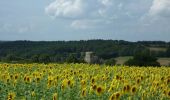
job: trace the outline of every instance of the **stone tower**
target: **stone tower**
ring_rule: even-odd
[[[84,57],[85,62],[89,63],[93,63],[93,59],[94,53],[92,52],[86,52],[85,55],[85,59]]]

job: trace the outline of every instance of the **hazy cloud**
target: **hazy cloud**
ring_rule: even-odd
[[[76,28],[84,29],[85,28],[91,28],[88,26],[93,26],[91,25],[97,21],[93,21],[97,19],[104,20],[108,21],[114,17],[113,11],[110,9],[113,9],[113,0],[56,0],[50,4],[45,8],[45,11],[49,16],[58,18],[56,17],[68,18],[73,19],[72,24],[71,22],[71,27]]]
[[[154,17],[156,16],[163,17],[170,17],[170,0],[153,0],[153,3],[151,7],[150,6],[149,14]]]
[[[88,18],[86,17],[91,18],[102,17],[104,15],[112,8],[113,0],[56,0],[50,4],[45,8],[45,12],[50,16],[57,17],[76,18],[81,18],[83,17]],[[109,15],[111,13],[110,11]]]
[[[7,23],[0,26],[0,32],[11,33],[24,33],[29,32],[33,30],[34,26],[30,24],[26,25],[16,25]]]
[[[141,16],[143,16],[149,11],[146,11],[147,8],[149,10],[150,7],[148,2],[152,0],[137,0],[139,1],[134,0],[130,1],[118,0],[55,0],[46,7],[45,10],[46,14],[54,18],[58,18],[69,19],[73,21],[70,24],[71,27],[76,29],[80,28],[80,29],[96,27],[92,25],[108,25],[103,23],[116,24],[117,24],[116,21],[121,21],[121,23],[127,23],[123,21],[126,20],[131,20],[133,19],[132,23],[137,21],[140,20]],[[94,21],[94,20],[98,20],[99,21]],[[145,8],[144,6],[145,4]]]
[[[16,0],[18,1],[12,0],[0,0],[0,39],[10,39],[14,40],[17,39],[46,40],[70,40],[89,39],[93,32],[93,38],[111,38],[115,39],[136,40],[150,40],[148,39],[157,40],[169,40],[170,34],[170,0],[42,0]],[[107,35],[103,33],[108,33]]]

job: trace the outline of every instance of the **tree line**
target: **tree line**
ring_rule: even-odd
[[[78,41],[0,41],[0,60],[4,62],[41,62],[39,63],[46,62],[44,63],[53,62],[61,63],[66,62],[85,62],[83,61],[85,53],[85,52],[90,51],[94,52],[98,57],[103,59],[104,60],[109,60],[107,61],[108,63],[110,59],[121,56],[134,56],[141,53],[143,51],[148,51],[148,47],[157,47],[166,48],[166,51],[159,51],[156,53],[149,51],[149,52],[150,56],[155,57],[170,57],[170,42],[158,41],[144,41],[132,42],[121,40],[82,40]]]

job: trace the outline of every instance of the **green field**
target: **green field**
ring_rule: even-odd
[[[26,64],[9,64],[5,63],[0,65],[0,100],[170,100],[170,67],[152,67],[148,66],[144,67],[138,67],[132,66],[134,67],[120,66],[105,66],[86,64]]]

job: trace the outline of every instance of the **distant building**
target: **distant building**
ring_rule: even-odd
[[[96,55],[92,52],[86,52],[85,55],[85,59],[84,57],[85,62],[89,63],[90,64],[94,64],[98,63],[98,64],[102,63],[102,59],[98,59],[100,58],[98,56],[94,56]]]
[[[93,52],[86,52],[85,55],[85,59],[84,57],[85,62],[90,63],[92,63],[92,58],[93,60],[92,56],[94,55]]]

